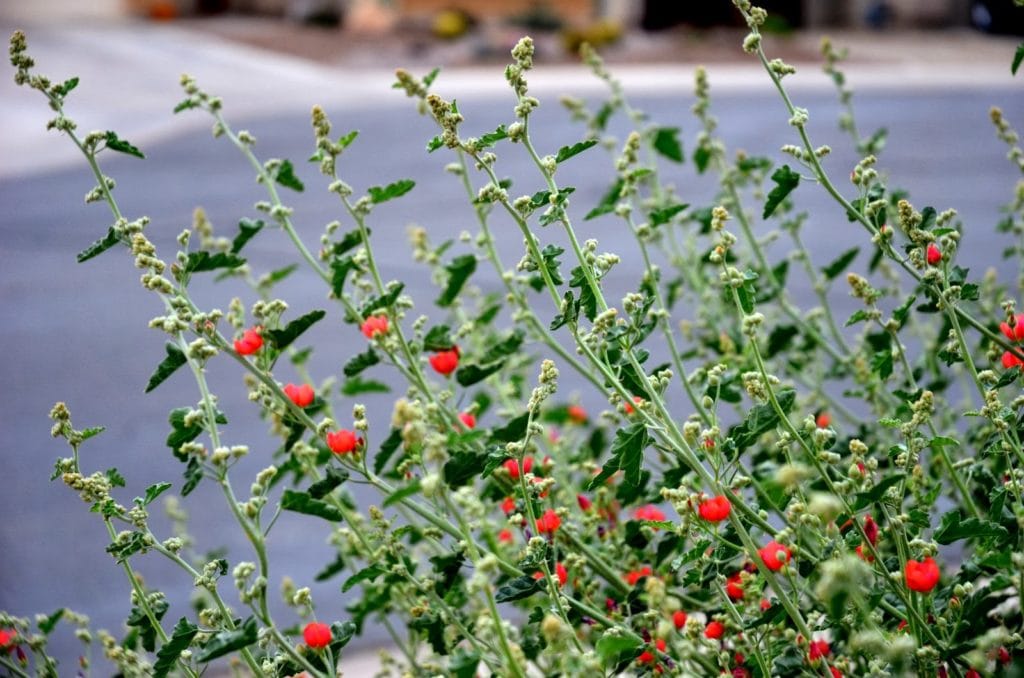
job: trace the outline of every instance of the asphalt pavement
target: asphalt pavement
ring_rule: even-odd
[[[145,324],[162,310],[122,251],[78,266],[73,256],[110,225],[103,207],[80,202],[92,185],[87,169],[66,140],[42,129],[48,113],[42,98],[0,79],[0,222],[1,380],[7,392],[0,415],[7,464],[0,507],[0,608],[25,616],[66,605],[91,615],[98,626],[116,628],[130,608],[122,575],[102,550],[107,540],[102,525],[68,489],[47,481],[55,458],[68,452],[49,437],[48,410],[55,400],[67,400],[78,426],[106,425],[108,430],[84,447],[84,464],[97,470],[117,466],[129,482],[124,502],[152,482],[179,481],[181,468],[164,447],[167,411],[198,399],[190,381],[180,374],[144,398],[141,389],[163,353],[162,338]],[[150,235],[165,255],[200,204],[225,236],[241,217],[254,216],[252,203],[262,197],[244,160],[225,142],[210,139],[210,120],[193,110],[174,117],[179,73],[187,70],[206,89],[223,97],[228,118],[255,134],[262,157],[291,157],[308,190],[290,198],[303,239],[313,247],[324,223],[342,216],[306,158],[313,148],[307,115],[311,104],[323,104],[339,129],[360,129],[360,138],[346,155],[341,172],[358,189],[408,176],[418,182],[412,193],[375,211],[372,219],[386,278],[406,279],[424,311],[429,307],[429,279],[408,253],[403,236],[408,223],[425,225],[436,242],[473,228],[473,216],[456,184],[440,170],[448,159],[422,150],[434,130],[391,85],[393,66],[429,70],[426,57],[381,50],[389,58],[409,57],[404,63],[347,64],[263,48],[208,28],[130,22],[27,26],[29,45],[42,73],[82,79],[67,108],[83,130],[112,129],[144,150],[148,158],[114,157],[103,168],[119,182],[116,192],[126,216],[151,216]],[[982,271],[1004,246],[991,232],[1018,179],[988,121],[988,106],[1001,105],[1014,125],[1024,130],[1024,95],[1008,69],[1015,41],[950,33],[945,52],[922,37],[847,35],[854,49],[868,51],[848,68],[862,130],[887,125],[890,139],[880,165],[917,203],[958,208],[967,228],[965,260]],[[777,147],[789,141],[786,113],[757,66],[724,59],[709,68],[720,132],[731,148],[780,159]],[[693,63],[627,63],[616,70],[637,105],[661,123],[679,125],[689,149],[697,129],[690,114]],[[437,83],[444,95],[458,98],[469,130],[485,131],[511,119],[511,107],[498,64],[449,69]],[[542,104],[535,127],[539,147],[551,150],[583,134],[554,103],[559,93],[598,97],[601,87],[576,64],[539,65],[530,80]],[[326,531],[303,516],[284,515],[271,536],[272,591],[285,573],[306,584],[331,555]],[[839,177],[857,160],[834,126],[839,109],[826,77],[809,62],[791,79],[798,104],[811,110],[811,135],[836,149],[827,166]],[[247,403],[238,372],[221,360],[209,372],[229,417],[228,440],[253,444],[253,454],[239,470],[239,485],[265,465],[273,443],[260,440],[264,427]],[[231,562],[252,557],[213,487],[204,483],[187,502],[201,551],[226,547]],[[795,194],[799,207],[817,215],[806,236],[824,264],[834,254],[862,241],[862,235],[809,184]],[[319,348],[310,367],[320,379],[332,373],[363,341],[334,310],[309,336]],[[559,180],[577,187],[572,204],[583,213],[599,200],[612,171],[595,157],[565,164]],[[168,591],[174,604],[167,619],[184,612],[192,584],[152,555],[138,561],[148,584]],[[296,260],[281,233],[268,233],[249,246],[253,269],[276,268]],[[313,275],[298,273],[280,291],[296,312],[329,306]],[[714,194],[714,185],[687,166],[666,171],[688,203],[705,204]],[[511,148],[502,151],[501,169],[524,193],[535,190],[528,160]],[[611,220],[588,222],[586,237],[599,237],[602,251],[630,252],[628,239]],[[320,618],[345,619],[336,579],[313,588]],[[230,284],[198,287],[200,303],[224,308],[232,295],[252,296]],[[613,291],[626,290],[638,273],[635,259],[624,253],[624,264],[608,282]],[[499,235],[508,262],[518,259],[520,240],[510,227]],[[375,422],[386,420],[390,395],[365,399]],[[56,647],[66,666],[74,664],[74,641],[58,635]],[[353,646],[365,650],[383,642],[383,632],[373,629]],[[841,288],[832,299],[841,318],[854,307]],[[806,286],[794,279],[793,294],[811,307]],[[346,675],[369,675],[365,664],[345,663]],[[480,273],[473,282],[497,288],[495,277]],[[364,506],[381,498],[356,494]]]

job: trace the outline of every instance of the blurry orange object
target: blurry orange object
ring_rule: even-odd
[[[177,18],[178,12],[177,5],[173,2],[169,0],[157,0],[149,4],[148,13],[151,19],[157,21],[168,21]]]

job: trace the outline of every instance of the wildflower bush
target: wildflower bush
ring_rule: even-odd
[[[480,131],[435,80],[399,70],[396,85],[438,129],[425,151],[444,156],[479,230],[461,241],[434,245],[423,228],[412,231],[412,251],[439,287],[433,309],[417,309],[370,237],[376,207],[414,190],[414,180],[364,187],[343,159],[357,132],[336,135],[324,110],[313,108],[312,162],[340,210],[311,250],[283,196],[307,187],[291,160],[259,157],[253,136],[230,125],[219,100],[186,75],[177,112],[212,116],[215,134],[235,146],[267,194],[230,237],[218,237],[201,211],[168,258],[146,237],[147,218],[123,214],[99,161],[112,153],[144,154],[113,131],[80,133],[64,108],[78,80],[52,81],[35,73],[23,33],[13,34],[10,53],[16,81],[44,94],[55,116],[48,123],[80,148],[98,183],[86,198],[110,208],[112,225],[78,260],[128,248],[160,313],[148,325],[166,336],[166,356],[147,381],[150,392],[179,369],[192,373],[199,400],[170,412],[167,448],[182,464],[183,478],[132,489],[117,470],[99,471],[90,450],[102,428],[78,428],[63,402],[52,408],[53,433],[72,449],[53,471],[107,527],[109,553],[126,575],[132,603],[125,634],[91,632],[83,616],[64,610],[31,622],[0,612],[0,673],[67,675],[46,652],[47,637],[63,618],[125,675],[199,675],[224,657],[237,674],[327,676],[344,669],[347,645],[370,625],[386,626],[396,649],[384,668],[405,675],[501,676],[634,674],[768,676],[1021,675],[1024,495],[1020,370],[1024,359],[1024,316],[1014,310],[1024,277],[1007,284],[956,265],[962,230],[955,211],[914,205],[875,168],[886,134],[859,135],[838,51],[825,41],[823,59],[846,109],[839,123],[862,158],[854,167],[829,167],[829,147],[813,145],[808,112],[795,104],[784,83],[795,69],[766,55],[760,37],[765,11],[736,0],[750,31],[742,47],[761,64],[789,112],[779,159],[732,153],[716,135],[708,75],[695,72],[697,138],[685,156],[679,128],[659,125],[637,110],[598,56],[584,44],[582,60],[608,87],[608,98],[596,110],[575,99],[563,100],[581,135],[558,149],[537,148],[531,135],[533,42],[521,39],[505,72],[515,106],[510,123]],[[156,534],[148,518],[156,500],[175,494],[181,507],[200,482],[216,485],[253,550],[244,562],[195,555],[186,533]],[[330,540],[337,553],[316,578],[336,581],[353,600],[343,608],[270,565],[266,546],[280,512],[303,514],[311,541]],[[251,448],[229,437],[207,365],[232,363],[278,446],[256,477],[238,477],[238,462]],[[292,268],[255,272],[243,257],[249,241],[284,236],[324,287],[323,309],[277,299],[273,288]],[[793,210],[793,191],[826,191],[839,219],[865,232],[861,246],[817,262],[801,241],[808,216]],[[313,374],[299,337],[320,322],[330,323],[350,354],[338,374]],[[145,585],[138,571],[150,557],[167,558],[194,582],[198,594],[192,611]],[[608,165],[608,190],[597,204],[577,205],[558,168],[575,157]],[[717,176],[720,190],[713,205],[691,205],[663,177],[684,159],[697,173]],[[210,275],[249,282],[250,298],[225,300],[227,311],[199,306],[191,283]],[[400,377],[388,426],[373,425],[360,396],[387,390],[386,373]],[[1024,181],[998,227],[1017,239],[1006,255],[1024,261]],[[590,238],[591,225],[631,232],[635,250],[607,254]],[[501,174],[502,155],[529,155],[536,175],[514,187]],[[608,404],[598,413],[558,389],[566,372]],[[1017,169],[1024,169],[1024,154],[1009,123],[993,108],[991,118]],[[818,302],[814,310],[798,307],[786,280],[805,275]],[[499,253],[492,233],[494,229],[519,229],[524,250]],[[794,256],[774,258],[762,240],[767,229],[793,241]],[[609,299],[604,279],[615,268],[632,282],[623,299]],[[490,267],[502,293],[485,295],[473,286],[474,272]],[[848,293],[861,305],[850,317],[834,317],[832,299]],[[612,115],[628,120],[636,129],[617,143],[606,129]],[[372,487],[380,501],[360,506],[349,491],[356,482]],[[282,588],[289,612],[272,615],[268,599]]]

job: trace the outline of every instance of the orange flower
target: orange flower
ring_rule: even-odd
[[[1015,314],[1012,324],[1005,322],[1000,323],[1000,331],[1011,341],[1017,342],[1024,341],[1024,314]]]
[[[656,655],[648,650],[646,650],[638,656],[638,662],[644,664],[652,664],[656,659]],[[663,639],[660,638],[655,640],[654,645],[659,652],[665,652],[667,647],[667,642]]]
[[[329,626],[323,623],[317,622],[310,622],[305,627],[303,631],[303,637],[307,645],[313,649],[321,649],[327,647],[330,643],[332,639],[332,634]]]
[[[336,454],[344,454],[349,453],[355,450],[359,443],[359,439],[353,431],[342,429],[341,430],[327,433],[326,440],[329,449]]]
[[[791,559],[791,552],[789,548],[773,540],[759,550],[759,555],[766,566],[773,571],[778,571],[786,563]],[[780,552],[782,555],[781,559],[779,556]]]
[[[520,466],[518,461],[514,459],[509,459],[502,463],[512,480],[517,480],[520,475]],[[522,473],[530,473],[533,466],[533,459],[531,456],[527,456],[523,459],[522,468]]]
[[[687,619],[687,613],[681,610],[676,610],[672,616],[672,620],[674,625],[677,630],[681,629],[685,626]]]
[[[729,598],[733,600],[743,599],[744,593],[742,585],[741,573],[737,572],[729,577],[726,582],[726,591]]]
[[[262,347],[263,341],[261,336],[256,328],[244,330],[242,337],[234,341],[234,350],[241,355],[249,355],[256,352]]]
[[[568,420],[576,424],[585,424],[588,419],[587,411],[580,405],[577,404],[568,406],[567,411]]]
[[[726,519],[730,515],[731,509],[731,504],[727,497],[723,495],[718,496],[708,499],[700,503],[698,507],[698,512],[701,518],[709,522],[716,523]]]
[[[284,386],[283,391],[290,400],[301,409],[311,405],[315,398],[315,393],[311,385],[307,384],[297,385],[290,383]]]
[[[931,557],[927,557],[921,562],[912,559],[908,559],[906,564],[905,575],[906,584],[911,590],[923,593],[927,593],[934,589],[940,578],[940,574],[939,567]]]
[[[460,354],[457,346],[448,350],[436,352],[429,358],[429,362],[432,368],[441,375],[448,376],[458,367]]]
[[[718,621],[712,621],[707,624],[705,631],[705,637],[712,639],[720,639],[724,633],[724,625]]]
[[[645,566],[638,570],[633,570],[628,572],[624,575],[624,579],[630,586],[634,586],[641,578],[653,575],[652,574],[652,570],[649,566]]]
[[[388,331],[389,325],[388,318],[384,315],[374,315],[365,319],[361,326],[361,331],[367,339],[371,339],[378,335],[385,335]]]
[[[557,530],[561,524],[561,520],[557,513],[552,509],[547,509],[543,515],[537,519],[537,528],[540,533],[550,533],[553,535]]]
[[[663,521],[667,518],[664,513],[654,505],[649,504],[636,509],[634,515],[637,520],[659,521]]]

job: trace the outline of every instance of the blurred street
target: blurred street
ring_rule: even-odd
[[[160,23],[131,19],[51,23],[46,16],[12,16],[0,4],[0,29],[24,28],[39,71],[56,79],[82,78],[67,105],[80,130],[111,129],[145,151],[147,158],[103,157],[105,172],[117,179],[116,195],[127,218],[151,216],[150,236],[166,259],[196,206],[202,206],[222,236],[233,236],[239,218],[256,216],[252,203],[264,198],[246,162],[227,141],[210,139],[211,119],[199,112],[170,113],[182,96],[177,79],[186,71],[206,90],[223,98],[229,121],[254,133],[260,158],[291,158],[307,190],[286,196],[306,244],[314,249],[325,224],[343,214],[313,165],[305,163],[313,148],[309,109],[323,104],[338,133],[357,128],[361,136],[346,153],[339,171],[357,192],[407,176],[418,183],[409,195],[375,209],[371,220],[386,279],[402,279],[425,314],[434,296],[426,269],[412,261],[404,231],[411,222],[426,227],[434,244],[476,227],[459,184],[441,170],[450,157],[423,150],[435,129],[403,94],[391,88],[395,66],[426,74],[435,65],[446,66],[434,87],[446,98],[458,98],[466,132],[480,134],[512,120],[512,98],[503,79],[504,57],[475,58],[472,45],[371,41],[265,19],[226,16]],[[0,415],[6,471],[0,502],[0,608],[27,617],[66,606],[92,616],[95,626],[118,630],[130,607],[123,575],[103,550],[108,540],[101,522],[60,481],[48,482],[54,459],[70,452],[49,436],[48,411],[56,400],[67,401],[77,427],[104,425],[108,430],[82,447],[86,469],[117,467],[128,481],[122,504],[160,480],[180,484],[182,468],[164,446],[169,409],[194,404],[199,395],[184,371],[144,398],[145,381],[163,357],[163,337],[145,326],[162,308],[140,285],[130,258],[118,249],[79,266],[74,255],[105,232],[111,220],[104,206],[81,204],[93,182],[80,155],[67,140],[44,130],[50,112],[40,94],[14,86],[9,66],[0,84],[0,301],[2,305],[0,380],[7,392]],[[961,266],[1000,266],[995,254],[1007,243],[992,230],[1019,177],[987,118],[990,105],[1001,105],[1010,123],[1024,131],[1023,73],[1013,78],[1009,66],[1018,40],[957,29],[939,32],[833,32],[835,45],[852,49],[846,71],[863,135],[886,125],[890,138],[878,165],[916,204],[958,208],[966,234]],[[729,147],[784,162],[777,148],[794,141],[783,106],[760,66],[739,48],[742,33],[717,29],[701,36],[628,34],[607,52],[609,65],[639,109],[661,124],[680,126],[688,155],[698,127],[690,112],[694,66],[707,63],[720,135]],[[835,177],[847,176],[857,157],[835,125],[841,108],[816,56],[821,33],[809,31],[770,39],[767,50],[795,63],[799,73],[786,80],[800,106],[810,109],[813,142],[834,147],[826,166]],[[530,126],[543,153],[580,139],[584,132],[556,102],[561,93],[584,97],[595,108],[606,92],[585,68],[562,56],[558,42],[542,38],[530,89],[543,103]],[[276,291],[291,304],[290,318],[315,308],[329,309],[329,317],[302,339],[319,347],[308,367],[319,380],[331,376],[365,341],[341,316],[312,272],[297,272]],[[310,517],[285,513],[271,532],[271,599],[286,574],[303,586],[333,557],[325,524]],[[243,491],[276,446],[266,437],[233,364],[214,360],[208,375],[228,417],[228,444],[249,443],[253,451],[233,476]],[[254,557],[212,483],[205,482],[185,501],[200,552],[226,547],[231,564]],[[810,181],[793,195],[799,209],[816,215],[806,234],[822,263],[865,239]],[[576,187],[572,210],[578,220],[600,199],[613,175],[612,161],[597,148],[559,170],[560,183]],[[585,236],[599,238],[601,250],[623,253],[623,263],[607,281],[613,300],[635,283],[638,268],[628,235],[609,217],[584,224]],[[137,560],[148,585],[169,592],[171,622],[186,613],[192,582],[151,554]],[[246,251],[257,274],[299,261],[282,233],[268,229]],[[664,169],[685,202],[708,205],[717,187],[688,163]],[[498,148],[500,173],[514,178],[516,195],[540,188],[520,147]],[[320,620],[346,619],[340,576],[312,587]],[[224,309],[233,295],[252,303],[252,292],[234,282],[196,285],[199,303]],[[377,430],[384,430],[394,395],[363,397]],[[499,248],[509,266],[520,257],[521,237],[511,228],[499,228]],[[375,657],[365,652],[342,662],[346,675],[367,676]],[[75,639],[58,632],[53,640],[65,668],[75,665]],[[352,647],[364,651],[388,642],[382,629],[369,629]],[[833,295],[837,316],[844,319],[855,306],[839,285]],[[813,306],[806,282],[793,275],[793,297]],[[494,272],[480,270],[472,281],[488,290],[498,288]],[[363,507],[382,499],[361,487],[353,491]],[[287,627],[298,620],[281,604],[274,611]],[[229,577],[223,579],[225,597],[237,604]],[[169,527],[154,504],[154,529]],[[347,413],[353,403],[338,397],[338,412]],[[617,120],[611,130],[622,137],[625,122]],[[580,386],[565,375],[566,394]],[[294,378],[283,365],[278,380]],[[584,400],[596,412],[603,403]]]

